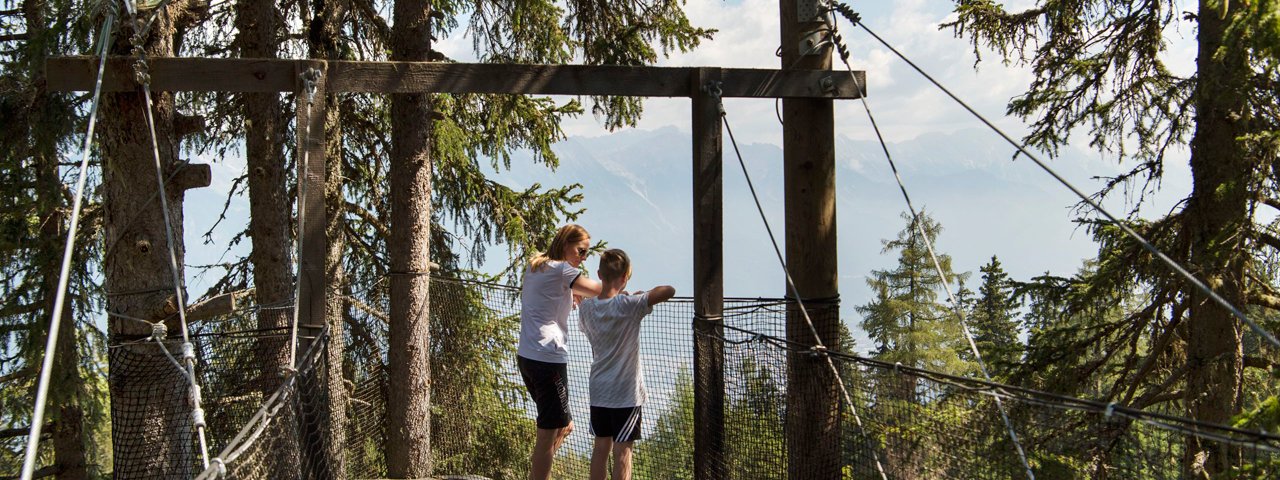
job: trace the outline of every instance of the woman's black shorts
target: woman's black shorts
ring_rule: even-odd
[[[536,426],[540,429],[556,429],[568,426],[572,419],[569,407],[569,394],[567,384],[567,365],[563,363],[552,363],[532,360],[518,355],[517,362],[523,381],[537,408]]]

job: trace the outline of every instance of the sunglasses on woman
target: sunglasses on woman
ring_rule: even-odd
[[[587,258],[590,252],[588,248],[579,247],[576,251],[577,251],[578,256],[582,258]]]

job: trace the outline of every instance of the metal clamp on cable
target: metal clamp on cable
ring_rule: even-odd
[[[197,428],[205,428],[206,424],[204,411],[201,407],[197,406],[192,409],[193,425]]]
[[[711,97],[717,100],[717,106],[719,115],[724,116],[726,115],[726,111],[724,107],[722,95],[723,95],[722,82],[717,80],[711,80],[702,86],[701,91]]]
[[[308,106],[314,102],[314,96],[317,91],[321,73],[317,68],[312,67],[303,72],[302,76],[305,92],[306,90]]]
[[[823,358],[827,355],[828,351],[827,347],[823,345],[816,345],[809,348],[809,357],[815,360]]]
[[[210,460],[210,466],[215,468],[215,474],[211,477],[215,479],[221,477],[226,475],[227,471],[225,463],[223,459],[219,457],[215,457]]]
[[[151,329],[152,329],[151,338],[160,341],[164,340],[167,336],[167,325],[163,322],[157,322],[152,324]]]

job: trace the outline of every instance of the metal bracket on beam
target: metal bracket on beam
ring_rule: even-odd
[[[797,23],[803,24],[808,23],[821,22],[825,21],[825,13],[829,7],[826,0],[797,0]]]
[[[803,33],[798,47],[798,51],[801,56],[819,55],[823,50],[823,45],[826,41],[824,37],[828,30],[824,28]]]

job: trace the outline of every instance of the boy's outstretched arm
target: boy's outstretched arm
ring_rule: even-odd
[[[668,285],[654,287],[654,288],[648,291],[648,305],[652,307],[653,306],[673,298],[676,292],[674,288]]]

